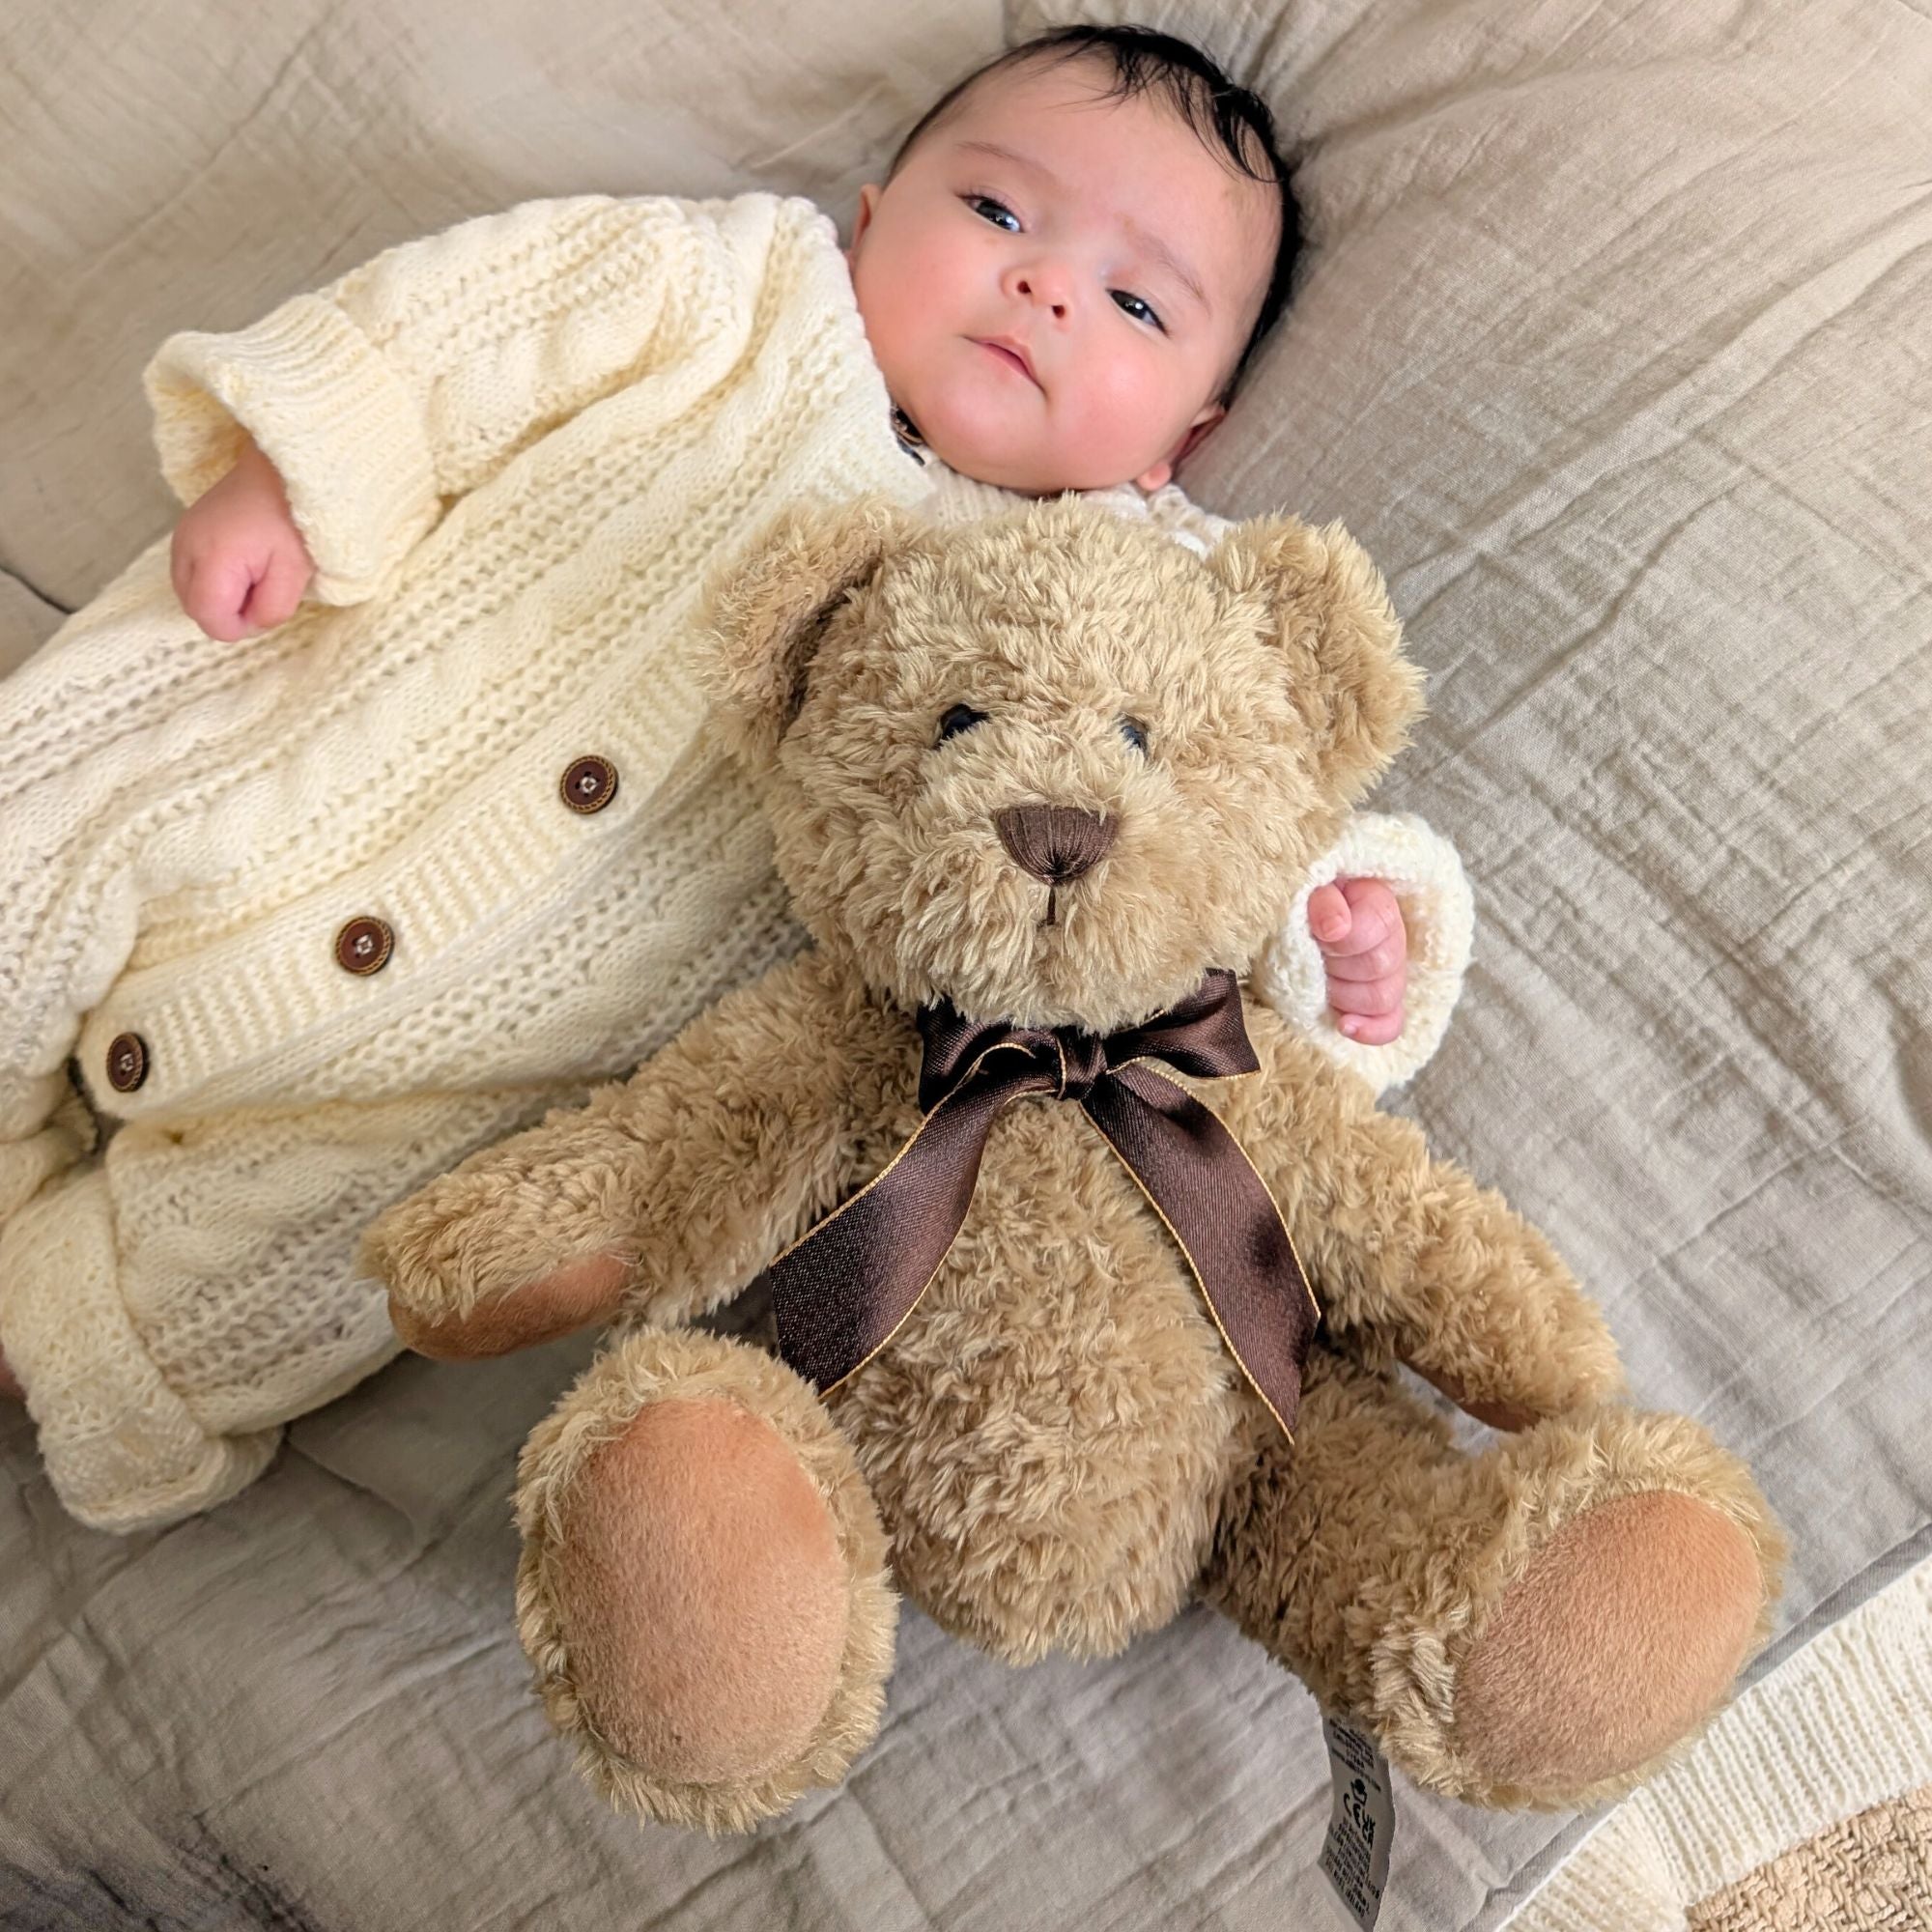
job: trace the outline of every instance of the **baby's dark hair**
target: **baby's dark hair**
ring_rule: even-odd
[[[1274,187],[1279,193],[1280,230],[1271,272],[1257,319],[1221,396],[1224,403],[1232,397],[1255,351],[1285,307],[1301,242],[1299,213],[1269,108],[1253,91],[1236,86],[1214,61],[1192,43],[1171,35],[1140,27],[1070,25],[1050,31],[1009,48],[967,74],[932,104],[901,142],[886,173],[889,182],[918,142],[973,86],[987,75],[1020,65],[1053,66],[1094,56],[1110,62],[1114,77],[1104,99],[1125,99],[1158,89],[1205,144],[1224,155],[1239,174]]]

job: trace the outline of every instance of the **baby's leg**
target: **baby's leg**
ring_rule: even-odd
[[[212,1507],[247,1486],[270,1463],[287,1421],[345,1392],[399,1351],[382,1285],[355,1277],[353,1258],[364,1227],[389,1202],[568,1094],[561,1090],[421,1096],[378,1104],[238,1111],[173,1120],[157,1117],[124,1122],[96,1165],[78,1169],[34,1198],[0,1229],[0,1349],[37,1424],[42,1457],[64,1507],[91,1526],[122,1532],[159,1525]]]

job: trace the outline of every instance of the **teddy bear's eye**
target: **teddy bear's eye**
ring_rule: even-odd
[[[936,743],[942,743],[949,738],[970,729],[985,719],[985,714],[964,704],[955,704],[945,712],[939,722]]]
[[[1120,730],[1126,743],[1134,749],[1144,753],[1148,751],[1148,729],[1140,720],[1124,716],[1120,722]]]

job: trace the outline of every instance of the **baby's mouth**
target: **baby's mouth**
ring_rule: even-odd
[[[978,345],[1038,386],[1030,360],[1019,346],[1005,338],[975,338]]]

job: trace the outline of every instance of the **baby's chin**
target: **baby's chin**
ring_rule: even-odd
[[[929,430],[923,420],[918,425],[929,447],[949,469],[979,482],[1033,497],[1054,497],[1069,491],[1088,491],[1111,487],[1132,478],[1102,475],[1089,467],[1084,469],[1060,459],[1055,451],[986,437],[958,437]]]
[[[1078,454],[1061,447],[1047,432],[1039,411],[999,406],[980,395],[940,389],[916,392],[917,402],[904,405],[926,443],[948,468],[977,481],[1029,496],[1056,496],[1065,491],[1100,489],[1129,480],[1138,470],[1113,476],[1105,465],[1079,461]]]

